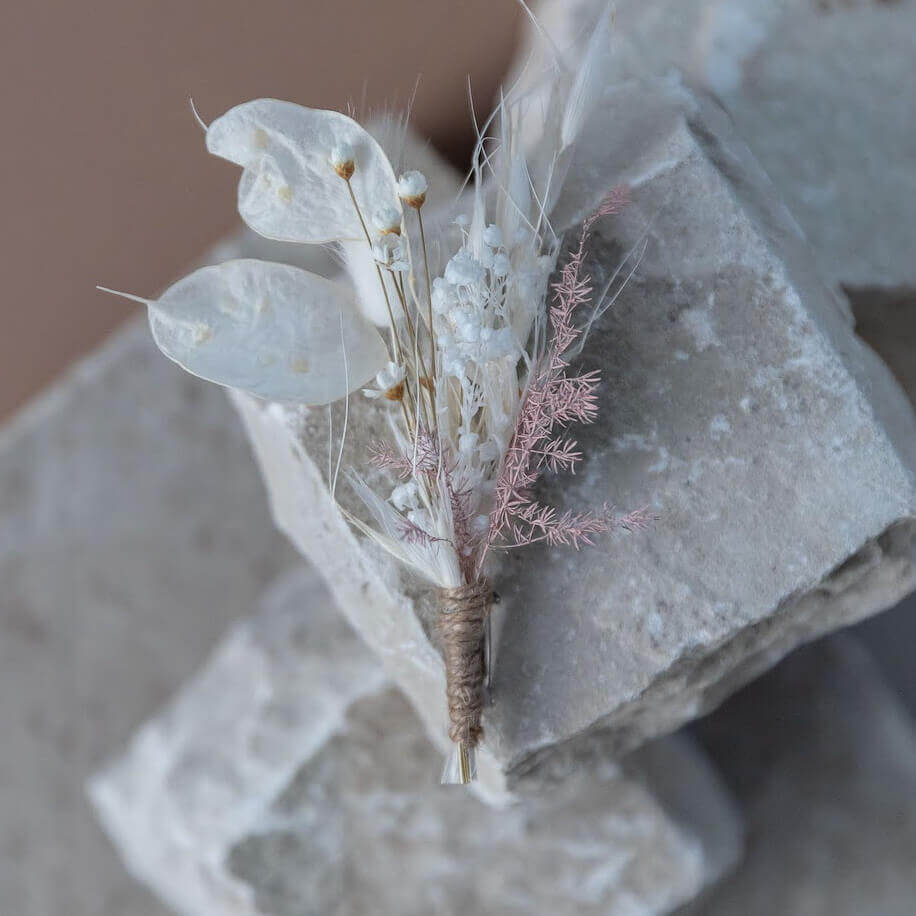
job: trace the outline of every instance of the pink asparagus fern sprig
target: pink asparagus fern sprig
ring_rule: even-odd
[[[475,547],[481,538],[472,532],[471,490],[455,484],[454,465],[446,453],[440,457],[440,447],[435,437],[422,431],[417,437],[412,454],[401,454],[389,442],[377,441],[370,445],[370,463],[374,466],[394,473],[399,479],[404,480],[424,475],[432,486],[437,477],[441,482],[443,495],[450,508],[453,538],[434,537],[417,524],[402,516],[399,526],[399,533],[404,542],[414,544],[444,542],[452,545],[457,553],[462,572],[469,576],[473,571],[473,556]]]
[[[417,434],[413,452],[409,454],[401,454],[389,443],[383,440],[374,441],[369,447],[370,464],[378,468],[391,471],[402,481],[421,474],[433,475],[437,472],[439,464],[439,448],[436,438],[424,430]]]
[[[615,527],[639,527],[649,519],[643,510],[616,518],[607,506],[598,511],[558,513],[555,508],[538,503],[532,489],[545,470],[574,472],[582,456],[575,440],[558,432],[572,423],[592,424],[597,417],[597,388],[601,380],[598,371],[569,376],[570,364],[564,355],[583,332],[576,322],[577,313],[591,302],[592,284],[583,270],[587,240],[596,219],[619,212],[628,200],[627,188],[614,188],[583,225],[577,245],[552,288],[553,298],[548,313],[552,335],[546,350],[533,369],[495,489],[495,499],[481,553],[480,564],[489,547],[518,547],[540,542],[570,545],[577,548]]]

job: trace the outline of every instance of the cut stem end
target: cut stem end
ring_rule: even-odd
[[[469,784],[472,780],[472,774],[469,748],[463,744],[459,746],[459,774],[460,784],[465,785]]]

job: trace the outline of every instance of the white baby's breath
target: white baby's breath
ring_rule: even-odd
[[[463,247],[449,260],[445,270],[445,281],[453,286],[470,288],[477,291],[483,286],[486,276],[486,272],[484,267],[467,248]]]
[[[383,267],[394,272],[403,273],[410,270],[409,252],[405,240],[398,235],[389,234],[383,236],[372,245],[372,253],[377,263]]]
[[[511,266],[508,256],[504,253],[500,252],[494,255],[491,265],[491,272],[498,278],[506,277],[509,273]]]

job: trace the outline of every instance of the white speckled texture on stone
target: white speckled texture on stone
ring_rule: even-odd
[[[916,287],[916,265],[912,240],[916,235],[916,127],[912,61],[916,56],[916,0],[627,0],[617,0],[613,49],[605,75],[609,85],[630,77],[680,77],[717,95],[734,118],[738,129],[777,186],[801,226],[828,279],[851,287]],[[583,45],[606,0],[543,0],[536,11],[561,50]],[[526,61],[534,33],[529,33],[516,59]]]
[[[849,638],[833,638],[801,650],[727,703],[697,728],[704,745],[710,750],[748,818],[747,854],[740,867],[707,895],[680,916],[866,916],[911,916],[916,898],[916,739],[912,720],[863,649]]]
[[[587,210],[588,200],[619,179],[632,183],[635,202],[622,216],[598,229],[590,268],[599,281],[647,228],[649,247],[636,278],[591,335],[581,366],[603,372],[599,423],[577,432],[586,457],[577,477],[547,482],[546,497],[562,506],[583,507],[607,500],[626,509],[647,505],[661,517],[650,531],[608,539],[592,550],[517,550],[496,574],[498,647],[482,757],[486,780],[523,775],[544,751],[596,729],[608,730],[619,752],[690,719],[802,641],[892,605],[913,588],[916,434],[912,408],[884,365],[854,336],[846,307],[821,281],[803,240],[775,190],[720,109],[677,88],[656,85],[620,87],[590,124],[559,207],[571,218]],[[327,414],[266,407],[243,397],[236,398],[263,468],[277,522],[325,574],[342,608],[416,706],[432,735],[444,744],[444,696],[441,660],[426,636],[430,597],[349,530],[326,496]],[[365,468],[367,443],[385,432],[380,407],[353,398],[344,460]]]
[[[313,914],[529,913],[550,910],[571,914],[658,915],[689,899],[737,860],[741,831],[716,777],[686,739],[667,739],[621,765],[601,760],[594,767],[502,809],[484,805],[462,788],[438,786],[439,756],[405,701],[390,684],[376,658],[342,620],[315,574],[304,570],[287,576],[267,593],[258,614],[228,634],[204,670],[163,713],[141,730],[126,754],[93,779],[92,795],[107,827],[135,873],[187,916],[307,916]]]

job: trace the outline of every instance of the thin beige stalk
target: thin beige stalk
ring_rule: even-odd
[[[404,364],[404,357],[387,289],[381,269],[376,261],[375,267],[386,305],[398,364]],[[416,429],[417,419],[410,396],[410,389],[405,378],[405,396],[400,401],[405,423],[410,432],[412,427]],[[372,256],[372,244],[369,232],[351,184],[350,178],[342,175],[361,226]],[[410,405],[409,416],[405,402]]]
[[[422,217],[421,208],[416,208],[421,239],[424,263],[426,282],[428,314],[428,331],[430,338],[431,378],[434,386],[436,378],[436,342],[433,321],[433,314],[431,296],[431,286],[427,245]]]
[[[407,303],[406,292],[403,285],[403,280],[399,282],[398,278],[393,271],[389,271],[403,311],[409,332],[414,355],[413,368],[418,391],[418,399],[422,405],[424,416],[429,430],[433,428],[434,408],[431,412],[424,396],[424,387],[421,382],[421,372],[424,377],[428,377],[425,362],[419,348],[419,338],[414,324],[410,315]]]
[[[376,261],[376,270],[387,308],[393,340],[395,344],[395,352],[399,363],[403,361],[402,350],[387,290],[380,267]],[[349,178],[345,178],[346,185],[369,247],[371,257],[372,245],[371,238],[356,198]]]

